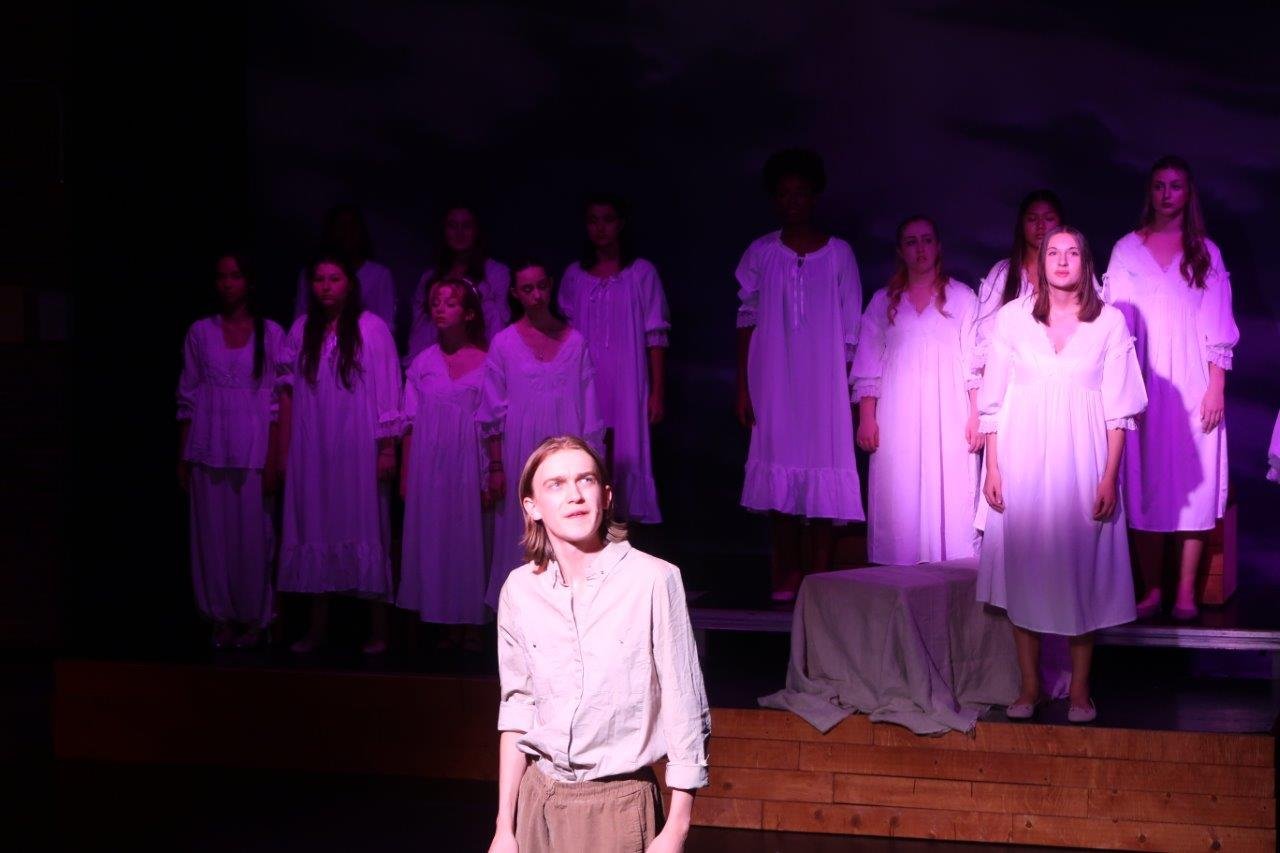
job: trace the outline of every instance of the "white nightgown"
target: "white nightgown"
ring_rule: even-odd
[[[1181,254],[1165,270],[1159,266],[1137,233],[1130,233],[1116,243],[1105,278],[1107,301],[1121,310],[1134,337],[1150,402],[1135,431],[1128,434],[1125,456],[1125,494],[1130,526],[1138,530],[1163,532],[1209,530],[1225,512],[1228,482],[1226,421],[1207,434],[1201,426],[1201,406],[1208,383],[1210,362],[1229,371],[1239,332],[1232,314],[1230,281],[1217,246],[1206,240],[1212,262],[1203,289],[1190,286],[1179,269]]]
[[[405,382],[402,414],[412,439],[408,465],[401,570],[396,606],[417,611],[422,621],[452,624],[484,624],[490,617],[484,601],[487,575],[480,489],[484,459],[475,414],[480,401],[484,364],[454,380],[439,347],[434,345],[419,354],[409,368]]]
[[[263,497],[263,470],[267,460],[269,430],[277,415],[274,387],[276,361],[285,337],[279,324],[263,321],[263,357],[260,377],[253,377],[255,341],[253,334],[243,347],[227,348],[220,316],[198,320],[188,330],[184,350],[184,366],[178,388],[178,419],[190,422],[183,458],[190,463],[190,549],[192,580],[197,606],[204,617],[216,622],[239,622],[260,629],[270,622],[272,606],[271,562],[275,539],[270,500]]]
[[[537,361],[514,324],[495,335],[489,351],[480,406],[476,414],[483,438],[500,435],[507,493],[496,507],[491,565],[485,602],[496,611],[499,594],[509,572],[526,562],[522,545],[524,514],[518,498],[519,478],[529,456],[544,439],[559,435],[578,435],[600,451],[603,429],[595,397],[594,370],[584,337],[571,328],[551,361]]]
[[[1280,482],[1280,413],[1278,413],[1271,438],[1268,454],[1268,464],[1267,479],[1274,482]]]
[[[324,341],[315,383],[308,382],[300,364],[305,316],[293,322],[279,366],[278,382],[292,387],[292,415],[287,461],[278,588],[283,591],[310,593],[338,592],[386,601],[392,593],[389,518],[390,484],[377,481],[378,440],[400,435],[400,366],[390,331],[380,317],[365,310],[358,319],[361,340],[350,390],[339,382],[337,337],[330,333]]]
[[[997,452],[1005,512],[990,510],[982,499],[985,530],[979,562],[978,600],[1006,609],[1013,624],[1035,632],[1074,636],[1133,620],[1135,609],[1123,500],[1108,521],[1094,521],[1092,515],[1098,484],[1106,468],[1109,429],[1130,429],[1147,402],[1132,340],[1120,311],[1106,305],[1094,321],[1080,324],[1059,354],[1054,351],[1046,326],[1032,318],[1029,298],[1008,303],[997,314],[979,403],[981,431],[997,434]]]
[[[596,394],[605,429],[612,429],[612,477],[615,495],[615,511],[619,519],[650,523],[662,521],[652,469],[648,413],[649,376],[648,347],[666,347],[670,320],[663,286],[652,263],[638,258],[616,275],[603,280],[587,273],[576,262],[565,271],[558,301],[572,324],[586,337],[596,371]]]
[[[859,345],[851,370],[854,402],[864,397],[876,397],[876,419],[879,429],[879,448],[870,455],[867,516],[870,562],[900,565],[973,556],[975,543],[974,518],[977,497],[979,456],[969,451],[964,432],[970,411],[969,392],[980,384],[973,365],[978,300],[972,289],[952,279],[945,288],[944,316],[933,301],[919,314],[904,295],[898,305],[893,324],[888,324],[888,289],[876,291],[862,319]]]
[[[861,308],[861,287],[855,258],[849,243],[832,236],[823,248],[802,257],[783,244],[779,231],[754,240],[743,256],[736,273],[739,289],[738,328],[753,327],[748,360],[748,383],[756,421],[752,431],[741,503],[749,509],[845,522],[864,519],[854,448],[847,371],[858,337]]]

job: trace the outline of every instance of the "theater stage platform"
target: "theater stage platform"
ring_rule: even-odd
[[[853,716],[824,736],[790,713],[752,708],[752,696],[776,687],[782,673],[776,635],[752,641],[774,644],[756,658],[757,682],[709,667],[708,684],[713,706],[712,783],[697,799],[696,825],[830,834],[1138,850],[1275,850],[1275,707],[1269,691],[1227,683],[1184,686],[1148,700],[1148,707],[1174,700],[1195,713],[1152,715],[1152,728],[1072,727],[1052,723],[1012,724],[993,714],[970,733],[922,739],[901,728]],[[183,662],[64,659],[56,663],[53,737],[59,760],[396,775],[435,779],[488,780],[495,775],[497,741],[493,729],[498,686],[490,675],[443,674],[397,671],[340,671],[324,665],[282,666],[283,653],[268,652]],[[1098,689],[1102,719],[1143,720],[1142,701]]]

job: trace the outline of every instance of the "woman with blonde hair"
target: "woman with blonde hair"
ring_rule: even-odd
[[[941,245],[935,223],[925,216],[911,216],[896,231],[897,268],[886,287],[875,292],[862,320],[860,343],[851,370],[851,383],[859,414],[858,447],[871,454],[868,493],[869,560],[874,563],[900,565],[973,556],[974,550],[973,516],[978,490],[978,451],[981,447],[976,402],[979,379],[973,368],[978,300],[971,288],[943,274]]]
[[[710,733],[710,715],[678,568],[629,546],[625,528],[612,520],[613,491],[600,456],[583,438],[558,435],[539,444],[524,466],[517,489],[524,516],[525,564],[511,572],[501,590],[498,611],[498,656],[501,683],[498,818],[490,853],[682,851],[689,828],[694,791],[708,784],[706,743]],[[670,812],[664,823],[661,798],[651,764],[666,756],[666,781],[672,790]]]
[[[1161,579],[1165,539],[1174,539],[1180,569],[1172,615],[1181,621],[1197,618],[1195,580],[1208,533],[1225,512],[1228,480],[1226,426],[1224,422],[1225,379],[1240,335],[1232,314],[1230,279],[1217,246],[1208,238],[1189,164],[1171,155],[1158,160],[1151,169],[1140,226],[1115,244],[1105,278],[1108,301],[1122,311],[1136,340],[1138,357],[1151,398],[1148,410],[1128,437],[1124,491],[1145,590],[1137,609],[1140,618],[1154,615],[1162,605]]]

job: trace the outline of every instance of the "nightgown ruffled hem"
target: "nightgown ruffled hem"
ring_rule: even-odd
[[[277,587],[280,591],[302,593],[341,593],[369,599],[384,600],[389,598],[392,588],[391,561],[381,544],[348,542],[331,544],[285,545],[282,549]]]
[[[861,500],[857,469],[809,468],[796,468],[751,461],[746,464],[746,476],[741,502],[744,507],[757,511],[778,511],[786,514],[845,522],[866,520]]]

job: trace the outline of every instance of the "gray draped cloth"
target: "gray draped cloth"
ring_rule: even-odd
[[[1003,612],[987,609],[975,598],[976,557],[939,563],[846,570],[807,576],[799,590],[793,619],[791,653],[785,690],[758,699],[760,706],[793,711],[824,733],[853,712],[866,713],[873,722],[894,722],[922,735],[970,730],[989,705],[1012,703],[1019,691],[1019,673],[1011,628]]]

